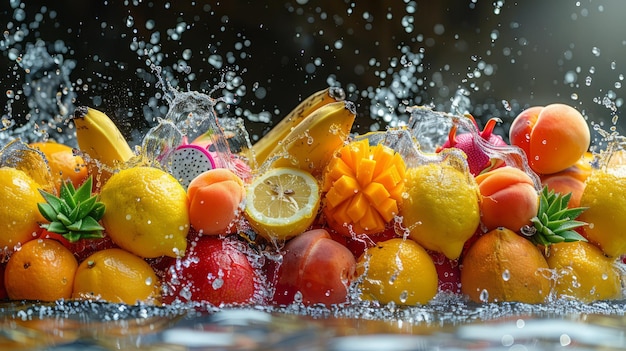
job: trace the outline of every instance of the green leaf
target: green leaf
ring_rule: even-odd
[[[91,217],[97,221],[101,219],[103,216],[105,212],[105,206],[104,204],[100,202],[96,202],[92,210],[87,216]]]
[[[38,203],[37,205],[40,213],[41,213],[44,218],[50,222],[56,221],[56,217],[57,213],[51,205],[47,203]]]
[[[66,180],[68,181],[64,182],[62,186],[63,186],[67,187],[67,191],[73,196],[75,192],[75,189],[72,182],[70,180]]]
[[[80,219],[72,223],[71,224],[66,226],[68,230],[73,231],[79,231],[82,224],[83,219]]]
[[[566,242],[581,241],[587,242],[588,240],[577,232],[572,230],[568,230],[560,233],[558,234],[562,237],[563,237]]]
[[[550,235],[552,236],[547,236],[546,239],[547,240],[551,243],[557,243],[564,242],[565,240],[562,236],[556,235]]]
[[[555,229],[553,230],[556,232],[560,234],[562,232],[567,231],[586,225],[587,223],[580,221],[576,221],[568,220]]]
[[[59,198],[63,201],[64,201],[72,208],[76,207],[76,202],[73,197],[73,186],[71,182],[67,181],[67,182],[63,183],[60,189],[60,191]]]
[[[74,223],[74,221],[71,221],[67,216],[62,213],[58,213],[56,217],[57,217],[57,221],[58,221],[64,225],[64,226],[68,227]]]
[[[80,202],[84,202],[91,197],[92,191],[92,181],[90,176],[79,188],[75,191],[74,198],[77,203]]]
[[[96,203],[97,199],[94,195],[83,202],[79,203],[79,206],[77,206],[78,212],[78,218],[85,218],[93,209]]]
[[[80,204],[76,204],[78,205],[74,207],[70,213],[68,217],[69,219],[72,223],[76,221],[81,218],[79,215]]]
[[[67,233],[68,231],[66,227],[62,223],[55,221],[53,221],[48,225],[46,229],[50,232],[54,233],[63,234]]]
[[[74,243],[81,239],[82,238],[82,234],[80,232],[74,231],[69,231],[69,232],[63,235],[63,237],[69,241],[70,243]]]
[[[588,207],[579,207],[577,208],[566,208],[559,212],[561,214],[559,214],[561,218],[569,218],[569,219],[573,220],[579,217],[584,211],[588,209]]]
[[[51,194],[40,189],[39,190],[39,191],[42,196],[47,203],[53,208],[55,212],[60,212],[62,207],[64,206],[63,201],[55,196]]]
[[[105,229],[95,220],[91,217],[85,217],[82,221],[80,228],[81,231],[85,232],[100,231]]]

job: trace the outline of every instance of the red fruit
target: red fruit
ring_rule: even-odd
[[[375,234],[367,235],[364,234],[351,237],[344,237],[345,245],[353,254],[355,258],[359,257],[364,253],[366,249],[376,246],[377,243],[399,237],[402,237],[396,233],[394,222],[391,223],[387,225],[384,231]]]
[[[485,152],[484,147],[477,142],[473,133],[469,132],[457,135],[457,126],[453,124],[448,136],[448,141],[436,150],[439,152],[444,149],[453,147],[462,150],[467,156],[467,160],[470,172],[474,176],[479,174],[485,170],[496,168],[503,163],[493,165],[490,156]],[[493,130],[498,120],[497,118],[492,118],[486,124],[482,132],[477,133],[486,143],[497,146],[502,146],[507,145],[500,135],[493,134]],[[478,130],[478,127],[473,117],[469,114],[468,116]]]
[[[0,266],[0,302],[1,300],[5,300],[8,298],[8,294],[4,283],[4,275],[6,267],[6,263],[1,263]]]
[[[164,283],[166,290],[163,297],[164,303],[172,303],[175,299],[184,302],[208,302],[216,306],[224,304],[243,304],[250,303],[256,290],[256,273],[244,251],[243,243],[228,238],[224,239],[204,236],[191,244],[185,256],[181,259],[176,261],[167,271]]]
[[[300,293],[302,302],[306,305],[320,304],[329,305],[346,302],[349,285],[355,275],[356,261],[351,252],[344,246],[333,240],[328,232],[324,229],[314,229],[301,234],[288,242],[284,248],[283,261],[276,273],[275,284],[274,302],[283,305],[290,304],[297,300],[296,293]]]

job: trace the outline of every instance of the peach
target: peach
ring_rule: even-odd
[[[559,173],[542,179],[542,184],[556,193],[565,194],[571,193],[572,194],[568,204],[568,208],[575,208],[580,206],[580,200],[586,184],[574,175],[564,174]]]
[[[480,206],[481,210],[481,221],[488,230],[492,230],[498,227],[504,227],[513,231],[518,231],[525,225],[530,225],[530,221],[532,217],[536,216],[538,209],[538,195],[531,177],[520,169],[509,166],[505,166],[482,174],[477,176],[476,179],[482,198]]]
[[[192,180],[187,191],[190,203],[189,212],[191,226],[204,235],[222,235],[232,233],[234,229],[233,224],[239,213],[239,206],[245,197],[245,191],[244,184],[241,178],[231,171],[224,168],[215,168],[202,173]]]
[[[590,142],[590,130],[584,118],[577,110],[570,106],[556,103],[544,107],[538,106],[532,107],[523,111],[514,119],[509,132],[510,143],[519,147],[526,153],[530,167],[538,174],[550,174],[559,172],[577,163],[589,148]]]

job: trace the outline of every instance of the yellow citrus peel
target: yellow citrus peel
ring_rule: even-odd
[[[381,232],[397,213],[402,200],[406,167],[405,163],[401,156],[392,149],[381,144],[370,146],[368,140],[354,141],[340,148],[327,167],[324,178],[323,188],[325,204],[324,212],[329,226],[341,234],[349,236],[353,234],[371,234]]]

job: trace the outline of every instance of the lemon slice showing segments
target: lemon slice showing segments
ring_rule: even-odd
[[[290,167],[280,167],[272,169],[258,177],[249,185],[247,192],[245,216],[254,230],[261,235],[271,240],[284,240],[300,234],[310,227],[316,217],[320,202],[320,195],[318,181],[308,172]]]

